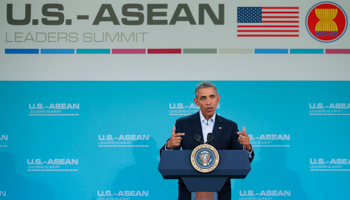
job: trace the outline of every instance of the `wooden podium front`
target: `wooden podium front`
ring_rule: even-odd
[[[218,193],[216,192],[192,192],[191,195],[191,200],[218,200]]]

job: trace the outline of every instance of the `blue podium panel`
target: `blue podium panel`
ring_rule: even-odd
[[[228,178],[229,177],[209,177],[205,176],[203,177],[183,177],[181,178],[186,186],[190,192],[217,192],[221,191],[221,190]]]
[[[174,151],[162,151],[161,159],[159,166],[159,170],[165,179],[178,179],[181,177],[203,177],[201,176],[210,177],[218,177],[222,176],[230,178],[245,178],[251,169],[248,157],[247,152],[243,150],[219,150],[220,161],[217,167],[214,171],[207,173],[202,173],[195,170],[190,161],[190,156],[192,151],[188,150]]]
[[[159,166],[159,170],[165,179],[182,179],[189,191],[193,192],[200,191],[210,191],[219,192],[229,177],[235,179],[241,178],[245,178],[251,169],[250,164],[246,150],[219,150],[220,161],[216,169],[208,173],[202,173],[196,170],[192,165],[190,160],[190,156],[193,151],[187,150],[173,151],[162,151],[161,158]]]

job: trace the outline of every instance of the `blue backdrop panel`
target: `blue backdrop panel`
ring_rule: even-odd
[[[1,81],[0,86],[1,97],[0,164],[0,199],[76,199],[115,200],[160,199],[165,196],[169,199],[177,199],[177,180],[163,180],[157,169],[159,160],[159,149],[171,135],[172,126],[177,118],[197,112],[198,108],[193,104],[194,88],[200,82],[192,81],[167,81],[65,82],[13,82]],[[252,166],[252,170],[246,179],[233,181],[232,199],[246,200],[251,199],[345,199],[349,198],[348,181],[350,174],[350,159],[348,142],[350,138],[350,82],[294,81],[216,81],[221,98],[217,113],[238,123],[240,130],[245,125],[256,153]]]

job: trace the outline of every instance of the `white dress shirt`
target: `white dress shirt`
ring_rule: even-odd
[[[215,124],[216,113],[214,113],[214,115],[208,120],[205,119],[201,111],[200,112],[200,118],[202,130],[204,144],[205,143],[207,142],[207,137],[208,133],[213,133],[214,124]]]

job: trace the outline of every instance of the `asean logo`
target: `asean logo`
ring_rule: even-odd
[[[198,146],[192,151],[191,156],[191,162],[193,167],[198,171],[203,173],[207,173],[213,171],[218,166],[219,162],[219,155],[217,150],[212,146],[208,144],[203,144]]]
[[[348,23],[347,16],[344,10],[338,5],[332,2],[320,2],[312,7],[309,11],[306,18],[306,26],[309,33],[313,38],[321,42],[328,43],[333,42],[337,40],[343,36],[346,31]]]

